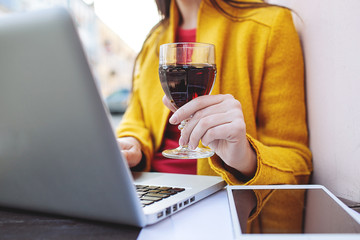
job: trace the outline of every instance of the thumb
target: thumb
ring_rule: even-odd
[[[162,100],[165,106],[168,108],[173,112],[175,112],[177,110],[174,105],[169,98],[165,95],[164,95]]]

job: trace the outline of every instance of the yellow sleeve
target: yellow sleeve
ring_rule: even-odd
[[[241,184],[252,184],[256,185],[265,184],[298,184],[308,182],[312,170],[311,153],[308,147],[308,138],[306,116],[304,81],[304,67],[302,53],[299,39],[292,21],[291,12],[282,8],[278,13],[273,22],[268,41],[264,72],[256,118],[257,126],[257,136],[253,136],[247,135],[248,140],[255,151],[257,155],[257,170],[255,176],[249,180],[240,179],[236,176],[224,169],[224,163],[217,157],[211,158],[209,162],[212,168],[226,180],[230,185]]]
[[[146,126],[143,113],[143,108],[141,102],[139,91],[139,75],[142,62],[142,58],[146,52],[146,48],[142,50],[136,61],[135,71],[133,79],[133,86],[131,97],[128,106],[119,126],[118,126],[116,130],[116,134],[118,138],[125,137],[134,137],[141,143],[142,151],[145,156],[146,162],[144,171],[150,171],[150,160],[153,154],[153,143],[150,132]]]

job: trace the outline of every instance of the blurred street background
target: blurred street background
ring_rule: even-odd
[[[96,81],[100,88],[102,96],[113,114],[121,114],[125,111],[128,98],[131,87],[131,80],[134,62],[136,56],[140,50],[143,42],[151,29],[159,20],[155,1],[151,0],[134,0],[132,1],[120,0],[14,0],[0,0],[0,19],[8,14],[15,12],[23,12],[52,7],[61,6],[67,8],[72,14],[77,26],[79,34],[81,39]]]

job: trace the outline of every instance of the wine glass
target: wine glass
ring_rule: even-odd
[[[159,62],[159,74],[162,87],[166,95],[170,100],[173,106],[177,109],[193,99],[199,96],[210,94],[214,84],[216,75],[215,54],[215,49],[214,45],[206,43],[188,42],[182,42],[178,43],[171,43],[160,45]],[[163,156],[176,159],[194,159],[210,157],[214,154],[214,151],[209,148],[198,147],[194,150],[188,149],[187,145],[172,149],[162,151]],[[179,126],[179,129],[182,130],[188,120],[184,120]]]

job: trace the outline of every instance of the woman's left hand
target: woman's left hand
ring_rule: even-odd
[[[239,171],[244,175],[251,178],[255,173],[256,169],[256,155],[249,143],[246,137],[246,128],[241,103],[229,94],[224,95],[221,94],[217,95],[207,95],[198,97],[189,102],[177,110],[172,106],[168,98],[164,95],[163,102],[168,108],[175,112],[169,120],[171,124],[179,124],[184,120],[188,119],[187,123],[181,132],[181,136],[179,140],[180,145],[187,145],[191,149],[195,149],[201,139],[203,145],[208,146],[229,166]]]

